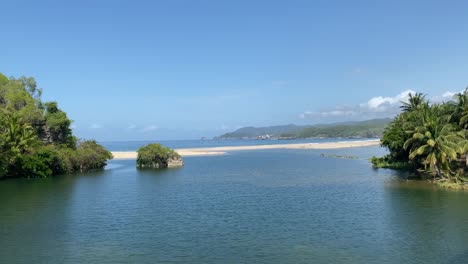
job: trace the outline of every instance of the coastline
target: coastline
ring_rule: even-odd
[[[361,141],[348,141],[334,142],[312,143],[297,143],[287,144],[265,145],[237,146],[212,147],[200,148],[193,148],[175,149],[176,152],[183,157],[194,156],[204,156],[223,155],[231,151],[259,150],[274,149],[333,149],[348,148],[359,147],[376,146],[380,144],[380,140],[365,140]],[[116,160],[129,159],[137,159],[137,151],[111,151],[112,154]]]

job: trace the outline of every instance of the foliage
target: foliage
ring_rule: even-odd
[[[413,168],[413,167],[412,163],[403,161],[397,161],[391,160],[388,156],[382,157],[377,157],[373,156],[370,160],[373,165],[374,168],[385,168],[399,170],[409,170]]]
[[[50,132],[50,141],[58,144],[62,144],[68,147],[75,147],[76,143],[76,138],[72,135],[72,131],[70,128],[72,121],[68,119],[66,113],[59,109],[56,102],[49,102],[44,104],[46,109],[45,116],[46,124]]]
[[[467,129],[468,127],[468,88],[466,88],[463,93],[459,93],[455,95],[455,97],[458,103],[456,106],[455,117],[455,123],[457,120],[457,116],[458,118],[459,125],[463,128]]]
[[[421,163],[423,164],[425,170],[436,174],[440,177],[444,173],[448,173],[449,176],[451,171],[450,164],[451,162],[457,159],[457,143],[461,142],[462,138],[456,133],[456,127],[452,124],[448,122],[447,116],[443,116],[438,113],[440,106],[437,105],[423,110],[422,121],[422,125],[415,127],[414,130],[408,131],[411,136],[405,143],[403,147],[410,150],[408,158],[412,160],[418,157],[422,157]]]
[[[410,96],[408,102],[402,105],[402,113],[393,120],[386,129],[381,140],[381,145],[389,150],[389,154],[381,159],[375,157],[371,160],[375,167],[398,168],[411,169],[419,171],[422,177],[431,175],[433,180],[455,182],[465,182],[466,171],[468,164],[468,149],[467,130],[463,121],[464,113],[468,108],[468,89],[454,97],[455,100],[439,104],[431,104],[426,100],[424,95],[419,93]]]
[[[179,159],[180,155],[175,151],[160,144],[149,144],[140,148],[139,148],[137,152],[138,154],[136,163],[138,168],[143,168],[147,167],[156,168],[164,168],[168,167],[168,163],[170,159]]]
[[[409,92],[408,97],[409,95],[408,102],[402,102],[401,108],[403,112],[411,112],[428,106],[428,103],[425,98],[426,97],[425,95],[421,93],[417,93],[413,95],[414,94],[410,93]]]
[[[112,158],[112,154],[94,141],[77,142],[70,128],[72,122],[63,111],[59,109],[56,102],[42,103],[41,98],[42,90],[38,88],[34,78],[22,77],[17,79],[13,78],[7,78],[0,73],[0,178],[25,177],[48,177],[52,175],[82,171],[104,167],[107,160]]]
[[[10,169],[10,176],[15,177],[26,177],[30,178],[41,177],[43,178],[58,174],[65,173],[66,171],[58,155],[57,149],[55,150],[54,146],[41,146],[40,148],[36,149],[28,155],[20,155],[14,164]]]
[[[73,164],[73,169],[76,171],[87,171],[87,170],[103,168],[107,164],[107,160],[111,159],[113,158],[112,154],[103,147],[93,140],[88,141],[84,141],[79,143],[76,149],[76,155],[72,155],[71,164]]]

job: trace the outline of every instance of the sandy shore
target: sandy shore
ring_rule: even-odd
[[[347,148],[358,147],[375,146],[380,144],[380,140],[367,140],[363,141],[349,141],[337,142],[315,143],[284,144],[268,145],[242,146],[211,147],[207,148],[174,149],[183,157],[190,156],[201,156],[222,155],[227,153],[231,151],[254,150],[277,149],[332,149]],[[126,151],[122,152],[112,152],[114,159],[136,159],[137,153],[133,151]]]

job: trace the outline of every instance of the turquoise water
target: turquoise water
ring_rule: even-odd
[[[1,215],[0,220],[0,263],[465,263],[468,258],[468,193],[438,190],[429,184],[404,180],[405,176],[389,170],[373,170],[365,158],[384,153],[379,147],[336,150],[268,150],[235,152],[222,156],[185,158],[185,166],[179,169],[161,170],[136,170],[132,160],[112,161],[105,171],[85,174],[33,180],[12,180],[0,182]],[[359,156],[357,160],[320,157],[320,153]]]

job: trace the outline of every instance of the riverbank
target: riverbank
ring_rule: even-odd
[[[331,149],[348,148],[359,147],[376,146],[380,144],[380,140],[367,140],[363,141],[349,141],[335,142],[313,143],[286,144],[266,145],[238,146],[215,147],[199,148],[194,148],[176,149],[174,150],[184,157],[191,156],[202,156],[223,155],[229,152],[234,151],[256,150],[277,149]],[[137,151],[114,151],[112,153],[115,159],[136,159],[137,155]]]

